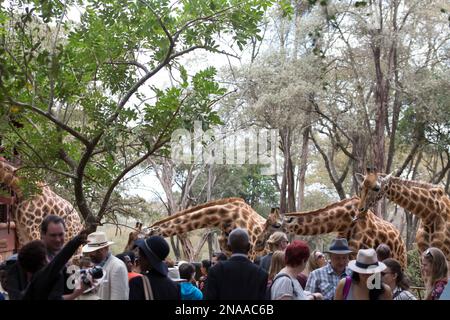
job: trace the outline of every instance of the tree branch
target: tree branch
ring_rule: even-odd
[[[136,61],[108,61],[110,62],[106,62],[106,64],[117,65],[133,65],[141,69],[146,73],[149,73],[149,71],[146,66]]]
[[[38,108],[25,103],[18,102],[11,99],[10,99],[9,103],[12,105],[16,105],[22,107],[40,115],[46,118],[62,129],[66,131],[79,140],[84,144],[87,145],[90,143],[88,139],[78,132],[69,126],[65,124],[58,119],[54,117],[53,116],[53,115]]]
[[[42,165],[40,166],[35,166],[35,168],[39,168],[48,170],[72,179],[76,177],[73,174],[62,171],[52,168],[48,166],[47,165],[45,161],[35,149],[29,144],[25,138],[21,136],[21,135],[18,131],[14,126],[10,124],[10,127],[23,143],[30,149],[32,153],[36,155]],[[23,170],[24,167],[19,168]]]

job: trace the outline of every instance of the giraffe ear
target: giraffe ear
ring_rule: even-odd
[[[365,176],[359,173],[356,173],[355,176],[356,180],[360,187],[361,187],[365,178]]]

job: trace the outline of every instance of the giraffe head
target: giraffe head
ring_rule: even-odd
[[[160,227],[156,226],[149,226],[151,227],[147,227],[142,230],[145,235],[145,237],[148,237],[158,235],[162,236],[162,231]]]
[[[271,234],[277,231],[283,231],[283,217],[280,213],[278,208],[272,208],[270,213],[268,216],[263,228],[263,230],[258,236],[255,242],[254,249],[256,251],[260,251],[264,250],[267,241]]]
[[[386,175],[387,176],[379,175],[373,168],[367,168],[365,176],[361,174],[356,174],[356,176],[361,188],[360,196],[360,200],[358,208],[358,218],[363,217],[371,207],[372,207],[386,194],[390,180],[391,180],[392,174]]]

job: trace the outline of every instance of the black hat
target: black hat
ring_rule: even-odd
[[[169,246],[163,237],[159,236],[152,236],[146,239],[140,239],[136,240],[134,244],[142,250],[151,266],[154,269],[159,273],[166,276],[168,272],[168,266],[164,263],[164,259],[169,255],[170,250]]]

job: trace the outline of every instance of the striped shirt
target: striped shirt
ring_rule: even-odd
[[[335,295],[336,288],[339,281],[347,276],[351,276],[351,270],[347,268],[345,270],[343,273],[338,275],[331,266],[331,264],[327,264],[327,265],[321,268],[315,270],[310,273],[308,279],[305,290],[314,293],[321,293],[325,300],[333,300]]]

